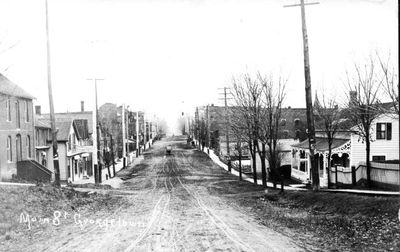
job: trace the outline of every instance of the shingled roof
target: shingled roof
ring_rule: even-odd
[[[72,124],[72,120],[56,120],[56,129],[58,130],[57,133],[57,141],[68,141],[69,139],[69,134]]]
[[[12,96],[24,98],[29,99],[34,99],[34,97],[17,85],[12,82],[3,75],[0,72],[0,93]]]

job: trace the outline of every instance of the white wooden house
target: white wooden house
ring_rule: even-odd
[[[353,184],[352,171],[353,166],[356,173],[356,182],[366,178],[365,166],[366,156],[366,145],[362,138],[357,134],[356,126],[345,132],[339,132],[335,136],[332,147],[332,153],[330,161],[332,166],[331,173],[331,183],[349,184]],[[392,114],[383,114],[373,121],[371,129],[371,142],[370,161],[399,160],[399,134],[398,130],[399,118]],[[310,162],[308,139],[298,144],[292,145],[292,177],[303,182],[311,181]],[[315,157],[318,161],[318,168],[320,172],[320,183],[321,187],[326,187],[328,183],[327,177],[328,157],[328,145],[323,133],[317,134],[315,150]],[[371,180],[376,181],[380,184],[399,184],[398,177],[398,169],[384,168],[380,165],[372,166],[374,170],[371,174]]]

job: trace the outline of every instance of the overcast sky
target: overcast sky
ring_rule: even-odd
[[[93,109],[94,98],[93,83],[85,79],[94,77],[105,79],[98,82],[99,104],[110,102],[120,104],[124,102],[134,109],[142,109],[175,119],[183,111],[194,110],[195,105],[218,104],[218,88],[230,85],[232,76],[259,71],[266,74],[283,75],[288,78],[288,94],[286,106],[305,107],[303,57],[300,8],[283,8],[283,4],[293,4],[300,0],[162,0],[157,1],[99,0],[48,0],[53,88],[56,112],[75,111],[80,110],[80,101],[84,99],[87,109]],[[391,52],[397,66],[398,44],[398,23],[397,0],[320,0],[320,4],[306,7],[310,52],[312,88],[317,89],[325,88],[340,95],[345,71],[353,63],[364,59],[376,50],[385,53]],[[44,0],[0,0],[0,71],[10,79],[36,97],[36,104],[42,105],[44,112],[48,111],[45,22]],[[2,52],[7,47],[16,44],[12,49]]]

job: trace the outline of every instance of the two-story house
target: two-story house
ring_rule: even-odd
[[[25,160],[29,160],[34,158],[34,130],[33,109],[32,100],[34,97],[2,75],[0,73],[0,130],[0,180],[8,180],[17,175],[17,164]]]
[[[76,122],[76,120],[63,118],[56,120],[58,150],[58,159],[60,171],[60,181],[69,181],[73,182],[82,179],[87,178],[93,175],[92,164],[92,160],[93,144],[90,138],[88,138],[88,128],[84,126],[85,124],[81,122]]]
[[[330,160],[328,160],[328,142],[323,132],[316,133],[315,156],[320,174],[320,183],[321,187],[326,187],[328,183],[328,172],[330,172],[330,180],[332,184],[350,185],[366,178],[366,171],[365,167],[366,155],[366,147],[365,140],[360,137],[355,126],[348,130],[339,131],[335,136],[332,146],[332,154]],[[399,120],[397,115],[385,113],[376,118],[372,123],[371,128],[371,133],[370,158],[373,171],[371,173],[371,179],[376,185],[389,188],[393,185],[398,186],[399,172],[398,168],[390,168],[390,165],[375,163],[390,160],[399,160],[399,139],[398,126]],[[311,180],[309,149],[308,150],[308,139],[300,143],[292,146],[292,176],[297,179],[306,182]],[[331,171],[328,171],[328,162],[331,162]]]

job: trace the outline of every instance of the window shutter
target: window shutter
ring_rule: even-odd
[[[392,136],[392,125],[391,123],[387,123],[386,127],[387,129],[386,128],[387,132],[387,138],[385,139],[390,140],[391,140]]]
[[[380,123],[377,123],[376,126],[376,133],[375,131],[376,135],[376,139],[380,139]]]

